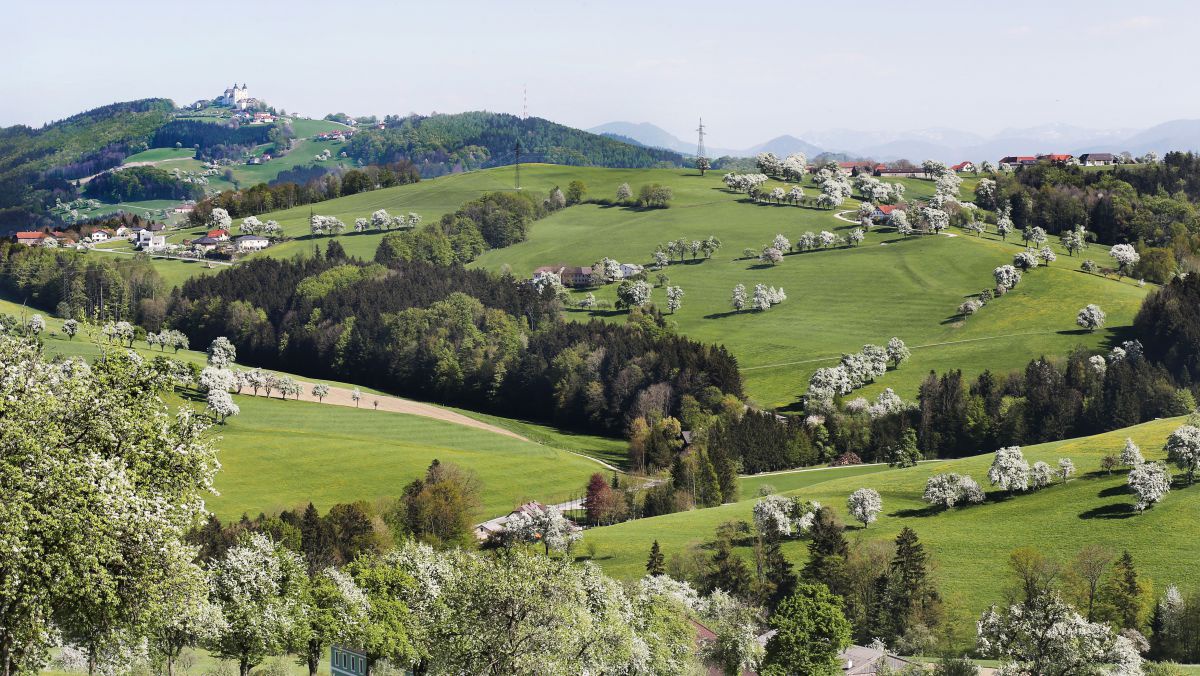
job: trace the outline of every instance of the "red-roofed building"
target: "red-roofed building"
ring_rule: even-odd
[[[874,167],[874,163],[865,161],[846,161],[844,162],[838,162],[838,165],[842,170],[851,172],[852,174],[865,173],[871,173]]]
[[[950,167],[950,169],[956,172],[975,172],[975,166],[972,162],[968,161],[964,161]]]
[[[882,204],[877,206],[875,210],[872,214],[872,219],[884,223],[889,222],[894,212],[902,209],[900,205],[892,205]]]
[[[17,232],[15,235],[15,241],[26,246],[33,246],[40,245],[46,236],[45,233],[38,231],[30,231],[26,232]]]
[[[207,232],[207,237],[219,241],[227,241],[231,235],[226,229],[215,229]]]
[[[1055,164],[1064,165],[1070,162],[1074,159],[1074,156],[1070,154],[1046,154],[1044,155],[1039,155],[1037,159],[1040,160],[1045,160]]]
[[[1036,164],[1038,158],[1034,156],[1008,156],[1001,158],[1000,163],[1012,166],[1022,166]]]

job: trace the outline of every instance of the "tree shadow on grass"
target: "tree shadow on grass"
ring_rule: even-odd
[[[563,308],[566,312],[574,314],[586,314],[595,317],[610,317],[627,314],[628,310],[611,309],[613,310],[601,309],[575,308]]]
[[[1132,492],[1127,485],[1118,485],[1116,486],[1112,486],[1099,491],[1098,496],[1103,498],[1129,494]]]
[[[1074,336],[1079,336],[1088,335],[1094,332],[1086,329],[1080,328],[1081,329],[1067,330],[1062,330],[1055,332],[1059,335]]]
[[[770,269],[776,267],[776,264],[766,263],[759,263],[757,264],[751,265],[746,269],[753,270],[759,270]]]
[[[734,310],[722,312],[716,313],[711,313],[704,316],[705,319],[719,319],[724,318],[730,316],[741,314],[741,312]]]
[[[933,516],[944,511],[950,511],[950,509],[937,505],[931,505],[923,508],[914,508],[898,510],[889,514],[888,516],[904,518]]]
[[[1133,505],[1128,503],[1114,503],[1097,507],[1079,514],[1079,518],[1084,519],[1122,519],[1129,518],[1135,515],[1136,511]]]

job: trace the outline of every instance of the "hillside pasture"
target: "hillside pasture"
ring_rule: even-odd
[[[452,462],[475,474],[481,486],[481,505],[475,516],[479,521],[505,513],[525,501],[537,499],[548,505],[580,497],[591,473],[606,470],[592,460],[551,447],[428,418],[370,410],[249,396],[234,396],[242,413],[212,431],[221,438],[218,444],[222,469],[214,484],[220,495],[209,500],[209,508],[223,519],[237,519],[241,514],[289,508],[311,501],[323,511],[338,503],[400,496],[408,483],[422,476],[430,461]]]
[[[783,493],[831,506],[848,525],[849,540],[890,540],[905,526],[912,528],[934,557],[939,585],[944,597],[962,599],[973,614],[1001,599],[1008,584],[1006,560],[1013,549],[1029,545],[1052,557],[1068,559],[1087,544],[1100,544],[1119,553],[1128,548],[1141,573],[1149,577],[1158,593],[1170,583],[1192,590],[1200,583],[1200,573],[1193,564],[1200,523],[1194,517],[1200,506],[1200,485],[1184,487],[1178,479],[1164,500],[1140,515],[1133,511],[1136,498],[1127,488],[1124,468],[1109,474],[1099,469],[1102,456],[1120,453],[1127,436],[1139,444],[1148,460],[1162,459],[1164,438],[1185,419],[1163,419],[1096,436],[1025,447],[1024,454],[1030,463],[1041,459],[1057,469],[1058,458],[1071,457],[1080,473],[1064,485],[1060,482],[1036,492],[1008,496],[990,489],[986,503],[952,510],[932,509],[921,500],[926,478],[938,472],[968,473],[987,489],[986,472],[993,454],[921,464],[915,467],[836,476],[833,469],[824,481],[820,471],[742,479],[742,501],[713,508],[679,513],[588,530],[584,538],[597,546],[597,561],[608,573],[629,579],[641,577],[651,543],[657,539],[668,559],[688,546],[712,539],[715,527],[729,520],[751,520],[755,494],[751,487],[761,482],[771,483]],[[884,506],[877,522],[864,529],[847,515],[845,499],[862,486],[879,490]],[[794,540],[785,543],[785,555],[799,569],[807,559],[806,541]],[[804,477],[805,485],[787,483],[788,477]],[[750,547],[738,547],[740,554],[750,557]]]

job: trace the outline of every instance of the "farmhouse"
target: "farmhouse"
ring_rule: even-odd
[[[901,209],[900,205],[893,205],[881,204],[876,206],[875,210],[872,214],[872,219],[881,223],[886,223],[890,221],[894,212]]]
[[[33,246],[40,245],[46,236],[46,234],[42,232],[28,231],[30,232],[17,232],[14,237],[16,243],[22,244],[26,246]]]
[[[1024,166],[1036,164],[1038,158],[1034,156],[1007,156],[1000,159],[1000,163],[1012,166]]]
[[[567,266],[561,265],[543,266],[534,270],[533,279],[536,283],[544,275],[548,273],[558,274],[563,285],[569,287],[585,287],[593,285],[592,274],[592,268],[588,266]]]
[[[632,277],[643,272],[644,268],[642,265],[629,263],[622,263],[620,266],[620,278],[627,278]]]
[[[874,163],[866,161],[845,161],[843,162],[838,162],[838,165],[842,170],[850,172],[856,175],[860,173],[871,173],[875,167]]]
[[[1073,162],[1074,156],[1070,154],[1044,154],[1038,156],[1037,159],[1047,161],[1053,164],[1060,165],[1065,165]]]
[[[207,232],[207,237],[219,242],[228,241],[230,237],[229,231],[224,229],[215,229]]]
[[[238,252],[245,252],[260,251],[266,248],[270,245],[270,240],[265,237],[254,235],[245,235],[238,237],[235,242]]]
[[[529,516],[544,513],[548,508],[541,503],[534,500],[523,504],[505,516],[493,519],[475,526],[475,534],[478,540],[485,540],[502,535],[506,528],[506,524],[516,516]],[[571,531],[583,530],[572,522]]]
[[[181,204],[173,208],[173,212],[177,214],[188,214],[192,213],[195,209],[195,204]]]
[[[1084,166],[1106,166],[1115,164],[1115,158],[1113,154],[1109,153],[1086,153],[1079,156],[1079,162]]]
[[[958,173],[969,172],[974,172],[976,169],[974,164],[969,161],[964,161],[950,167],[950,169]]]
[[[89,234],[91,242],[105,242],[112,238],[112,232],[105,229],[98,229]]]

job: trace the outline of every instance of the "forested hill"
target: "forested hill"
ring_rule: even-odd
[[[660,166],[680,166],[684,160],[681,155],[672,151],[637,146],[607,137],[579,130],[539,118],[523,119],[514,115],[485,112],[425,116],[386,117],[385,128],[358,133],[346,148],[347,155],[366,164],[384,164],[408,159],[418,166],[423,176],[433,176],[458,171],[512,164],[516,161],[515,147],[521,143],[521,160],[577,166],[597,166],[623,168],[642,168]]]
[[[0,232],[6,227],[43,224],[45,204],[53,202],[55,195],[70,199],[76,194],[69,181],[119,165],[128,154],[144,149],[151,135],[171,119],[174,104],[168,99],[144,99],[112,104],[81,113],[36,129],[22,125],[0,129]]]

